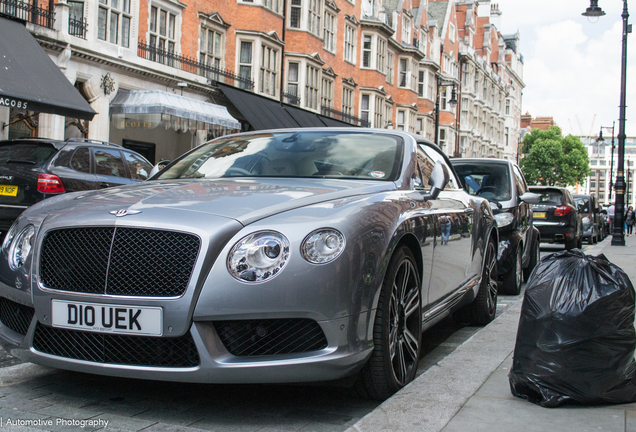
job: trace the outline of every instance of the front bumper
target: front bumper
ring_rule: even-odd
[[[194,321],[187,333],[179,338],[126,336],[107,335],[104,346],[95,346],[95,340],[101,340],[103,333],[58,329],[46,326],[39,321],[32,304],[26,303],[24,298],[8,300],[6,294],[16,290],[0,282],[0,344],[13,355],[23,360],[51,367],[102,375],[170,381],[208,383],[273,383],[329,381],[352,375],[362,367],[371,353],[373,345],[365,331],[359,331],[372,318],[370,311],[353,316],[316,322],[326,339],[326,346],[313,351],[267,355],[233,355],[220,336],[214,323],[210,321]],[[150,366],[135,364],[119,364],[106,361],[90,361],[86,360],[96,349],[112,349],[117,344],[119,359],[123,355],[120,351],[131,350],[130,345],[133,338],[149,340],[151,344],[144,347],[144,358],[151,358],[159,364],[169,364],[168,356],[175,355],[181,358],[183,353],[171,353],[165,342],[169,339],[188,339],[196,351],[194,355],[195,363],[184,366]],[[59,336],[53,341],[55,346],[64,345],[64,354],[52,354],[49,348],[41,349],[42,334],[48,334],[51,329]],[[139,359],[137,348],[134,352],[135,362]]]

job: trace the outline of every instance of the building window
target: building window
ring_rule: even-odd
[[[404,88],[408,86],[409,68],[409,62],[407,58],[400,58],[399,61],[399,77],[398,86]]]
[[[386,43],[387,43],[384,39],[377,37],[377,47],[376,66],[377,70],[382,73],[386,73]]]
[[[352,116],[353,110],[353,98],[354,92],[353,88],[347,87],[348,86],[343,86],[342,112],[347,116]],[[350,119],[343,119],[344,121],[348,121]]]
[[[366,68],[370,68],[371,66],[372,43],[372,35],[363,35],[362,58],[362,67]]]
[[[324,35],[323,48],[330,52],[335,53],[336,49],[336,16],[329,12],[325,11],[324,17]]]
[[[596,160],[590,160],[590,165],[592,166],[596,166],[598,161]]]
[[[435,81],[433,72],[428,72],[427,94],[427,98],[431,100],[434,100],[434,85]]]
[[[120,45],[127,48],[130,43],[130,25],[132,17],[130,13],[130,0],[100,0],[98,11],[98,39],[107,40],[111,43]]]
[[[424,97],[424,92],[426,76],[426,71],[420,70],[418,72],[418,85],[417,89],[418,97]]]
[[[318,100],[319,84],[319,71],[317,68],[307,65],[306,71],[307,75],[306,77],[305,98],[305,107],[312,109],[317,109]]]
[[[263,5],[267,8],[277,13],[279,12],[279,1],[277,0],[263,0]]]
[[[390,124],[392,127],[392,106],[390,103],[386,103],[384,107],[384,117],[386,120],[387,128]]]
[[[253,43],[250,41],[241,41],[240,44],[239,69],[239,75],[247,80],[252,80],[252,47]],[[245,81],[239,81],[239,88],[247,88],[247,85]]]
[[[203,27],[200,28],[200,46],[199,61],[209,67],[218,70],[222,70],[223,52],[222,34],[214,30]],[[204,76],[211,79],[218,81],[219,77],[218,73],[214,73],[207,69]]]
[[[293,62],[288,63],[288,76],[287,93],[294,96],[298,97],[299,95],[298,91],[299,69],[299,63]]]
[[[417,118],[416,123],[416,134],[420,135],[424,135],[423,124],[423,119],[421,118]]]
[[[394,83],[394,64],[395,54],[391,51],[389,50],[387,54],[387,74],[386,79],[387,83],[393,85]]]
[[[260,76],[260,92],[268,95],[275,96],[276,92],[277,62],[277,51],[272,48],[262,44],[262,46]]]
[[[439,138],[439,142],[438,144],[443,152],[446,153],[446,129],[444,128],[440,128],[439,131],[439,135],[438,140]]]
[[[505,135],[504,133],[505,145],[508,146],[509,144],[509,128],[507,127],[505,127]]]
[[[405,43],[410,44],[412,43],[411,38],[411,21],[409,17],[405,15],[403,15],[402,24],[403,25],[402,30],[402,42]]]
[[[321,36],[322,27],[321,23],[322,9],[321,11],[322,0],[309,0],[308,28],[309,32],[319,37]]]
[[[150,37],[149,44],[151,48],[156,48],[160,57],[155,60],[165,64],[171,64],[173,60],[172,57],[175,53],[175,34],[176,16],[172,13],[159,7],[152,6],[150,17]],[[168,56],[163,54],[167,52]]]
[[[352,25],[345,24],[344,52],[344,60],[349,62],[355,64],[355,58],[356,52],[355,54],[356,38],[356,30]]]
[[[384,119],[384,115],[383,104],[384,98],[380,96],[375,96],[374,113],[374,122],[373,127],[380,128],[385,128]]]
[[[600,160],[599,162],[601,166],[605,166],[606,165],[606,161],[604,160]]]
[[[596,187],[596,183],[595,181],[591,181],[590,183],[590,187],[594,188]]]
[[[412,60],[411,65],[411,69],[410,86],[411,90],[416,91],[417,91],[418,77],[418,62],[414,60]]]
[[[416,119],[416,112],[412,111],[409,111],[409,118],[408,131],[412,133],[415,133]]]
[[[423,53],[426,54],[426,33],[422,30],[420,30],[419,46],[419,50]]]
[[[323,77],[322,81],[321,100],[321,107],[333,108],[333,80]]]
[[[449,33],[449,37],[450,41],[454,43],[455,41],[455,27],[453,23],[451,22],[449,22],[449,28],[448,26]]]
[[[605,186],[605,182],[603,181],[599,181],[599,188],[604,188]]]
[[[360,118],[363,120],[367,122],[369,121],[370,99],[370,95],[366,94],[362,94],[364,95],[361,95],[360,114]]]
[[[403,110],[398,110],[397,113],[397,125],[396,129],[400,131],[404,131],[405,129],[405,111]]]
[[[301,18],[301,0],[291,0],[290,11],[290,28],[300,28]]]

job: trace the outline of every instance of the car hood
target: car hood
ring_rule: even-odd
[[[235,179],[154,181],[90,192],[82,192],[59,197],[47,205],[46,200],[35,207],[48,213],[67,212],[78,214],[85,212],[106,214],[119,210],[148,212],[161,211],[184,211],[219,216],[236,220],[245,225],[274,214],[321,202],[353,196],[392,190],[396,188],[394,182],[365,181],[333,179]]]

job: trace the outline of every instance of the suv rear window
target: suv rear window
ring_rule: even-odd
[[[0,146],[0,165],[17,164],[23,164],[42,165],[50,159],[57,151],[54,146],[44,143],[11,143]]]
[[[589,198],[584,198],[574,197],[574,201],[579,211],[583,213],[589,213],[590,211],[590,202]]]
[[[549,191],[531,191],[538,194],[540,198],[539,204],[563,205],[563,197],[562,193],[556,190],[551,190]]]

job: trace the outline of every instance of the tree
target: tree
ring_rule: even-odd
[[[523,140],[525,157],[520,161],[521,168],[526,179],[529,184],[572,186],[585,181],[590,172],[587,151],[579,138],[571,135],[563,137],[560,128],[553,126],[546,131],[535,129],[525,135]]]

